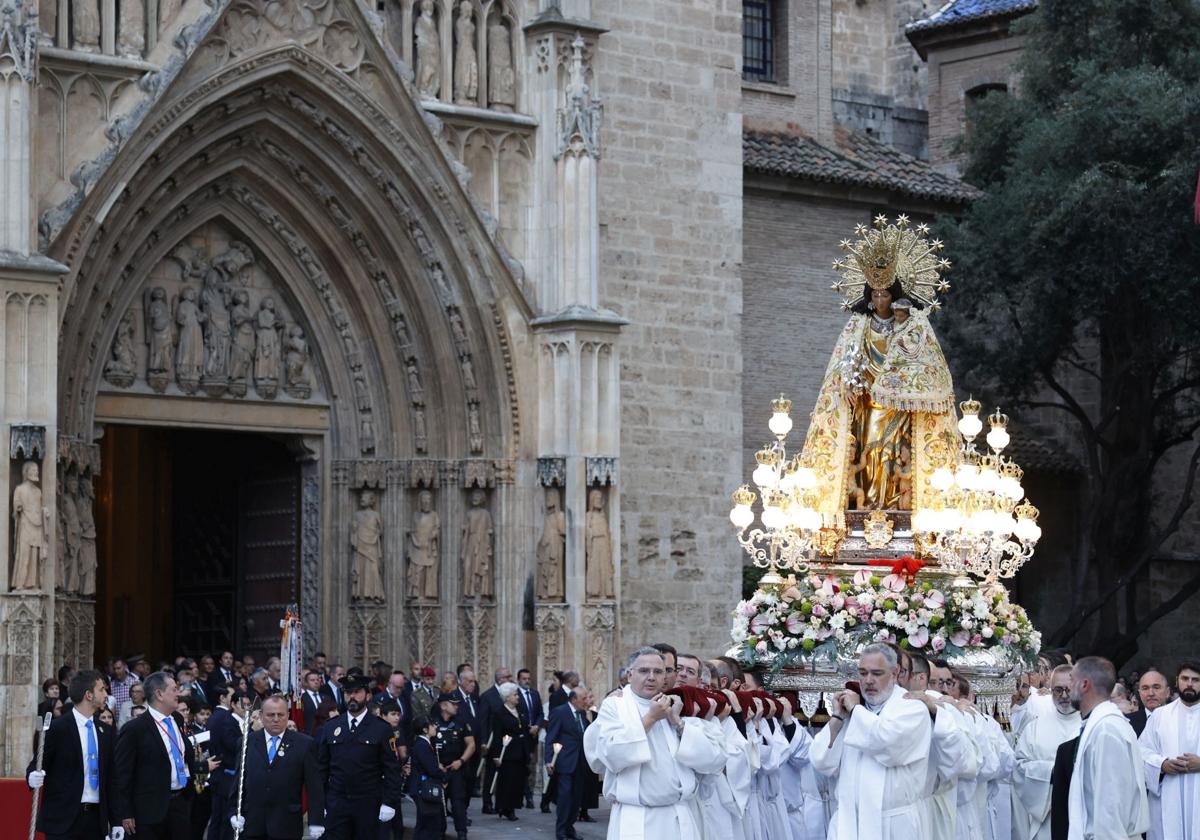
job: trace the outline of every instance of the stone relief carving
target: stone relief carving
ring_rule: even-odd
[[[473,454],[481,453],[483,448],[483,436],[481,424],[479,403],[476,401],[468,402],[468,442],[470,450]]]
[[[441,630],[443,619],[441,608],[436,606],[411,605],[406,610],[408,629],[407,636],[412,646],[413,658],[421,662],[432,662],[440,660]]]
[[[272,297],[266,297],[261,301],[254,321],[256,340],[254,368],[254,380],[257,393],[264,398],[271,399],[276,395],[280,374],[280,335],[283,325],[277,314],[275,302]]]
[[[571,54],[568,64],[568,81],[565,92],[566,96],[565,106],[558,113],[559,158],[568,151],[579,154],[586,154],[596,158],[600,156],[599,136],[602,113],[600,100],[591,96],[590,87],[587,82],[587,70],[584,59],[585,41],[578,34],[571,45]]]
[[[588,457],[585,463],[586,477],[585,475],[586,484],[590,487],[596,485],[612,485],[616,483],[616,471],[617,459],[613,457]]]
[[[460,363],[463,375],[465,389],[469,392],[474,392],[478,390],[478,387],[472,360],[470,354],[465,354],[460,358]]]
[[[137,373],[134,343],[136,331],[133,310],[127,310],[118,325],[110,350],[110,357],[105,366],[104,377],[108,382],[119,387],[129,387],[133,382]]]
[[[43,619],[36,611],[38,607],[34,600],[24,600],[14,609],[10,613],[7,620],[7,636],[5,649],[8,661],[8,671],[5,682],[11,685],[25,685],[31,683],[35,677],[34,668],[37,652],[37,646]]]
[[[48,556],[48,544],[47,539],[50,523],[50,512],[43,504],[43,497],[40,485],[40,472],[38,462],[26,461],[22,466],[22,481],[14,490],[12,498],[12,511],[14,535],[13,542],[14,547],[11,586],[12,591],[41,589],[43,563]]]
[[[438,596],[438,575],[441,553],[441,524],[439,514],[433,508],[433,493],[423,489],[418,495],[418,509],[414,517],[413,525],[408,535],[408,548],[406,586],[407,597],[419,600],[436,600]]]
[[[475,41],[476,27],[473,18],[473,6],[470,0],[463,0],[459,5],[459,11],[455,23],[454,90],[454,103],[464,105],[477,105],[478,93],[479,71]]]
[[[229,391],[236,396],[244,396],[247,392],[247,382],[254,360],[255,346],[254,314],[250,306],[249,292],[243,288],[233,292],[230,319],[232,331],[232,339],[230,347],[229,382]]]
[[[303,400],[311,396],[311,382],[308,368],[310,353],[307,341],[302,327],[294,323],[288,331],[288,335],[285,341],[285,389],[292,397]],[[368,401],[367,408],[371,408]]]
[[[605,493],[599,489],[591,489],[588,494],[588,507],[585,519],[586,594],[588,598],[601,599],[610,599],[614,597],[613,586],[614,571],[612,541],[608,518],[605,508]]]
[[[146,342],[149,348],[147,367],[147,381],[154,390],[160,392],[164,391],[174,374],[173,351],[174,340],[171,314],[164,287],[147,288],[144,309]]]
[[[566,623],[568,606],[564,605],[547,605],[535,607],[534,625],[538,635],[538,652],[539,670],[543,684],[547,683],[554,677],[554,672],[562,667],[562,657],[564,628]]]
[[[359,509],[355,512],[351,528],[351,545],[353,550],[352,573],[352,599],[356,601],[385,601],[385,592],[383,578],[383,526],[381,517],[377,509],[377,496],[373,490],[363,489],[359,497]]]
[[[131,58],[141,58],[145,47],[145,32],[146,24],[144,3],[140,0],[126,0],[118,4],[119,15],[117,44],[119,55]],[[164,2],[162,10],[164,23],[172,16],[169,2]],[[174,8],[178,9],[177,1]]]
[[[59,511],[62,520],[65,543],[65,556],[62,564],[64,576],[60,584],[63,591],[70,593],[78,593],[80,588],[80,572],[79,557],[82,540],[82,527],[79,515],[77,500],[78,494],[78,476],[73,472],[68,471],[65,477],[64,487],[60,489],[58,500]]]
[[[44,457],[46,444],[46,429],[45,425],[15,423],[10,426],[10,459],[40,459]]]
[[[557,486],[564,486],[566,478],[566,463],[565,458],[538,458],[538,480],[541,485],[546,487]]]
[[[488,98],[489,106],[500,111],[509,112],[513,110],[516,102],[516,81],[511,42],[511,33],[503,18],[497,15],[493,17],[488,29]]]
[[[415,75],[417,88],[420,95],[427,98],[436,98],[440,90],[441,58],[440,44],[436,21],[433,12],[433,0],[420,0],[420,13],[413,25],[416,44],[416,71]]]
[[[378,660],[384,654],[383,643],[387,624],[382,609],[362,606],[352,608],[353,617],[351,627],[351,658],[354,663],[365,669],[373,662]]]
[[[493,640],[495,636],[495,606],[476,604],[462,607],[462,625],[464,629],[463,660],[474,664],[480,674],[492,672],[492,658]]]
[[[585,608],[583,623],[588,635],[587,672],[588,685],[596,686],[608,686],[611,680],[613,639],[615,624],[615,605],[606,604]]]
[[[545,509],[543,527],[536,549],[536,591],[538,600],[549,601],[561,601],[565,595],[565,560],[566,516],[561,507],[561,499],[559,491],[554,488],[546,488],[545,493]]]
[[[96,541],[97,532],[94,514],[94,491],[91,476],[84,476],[79,479],[76,503],[80,527],[80,541],[77,559],[79,584],[78,591],[81,596],[92,597],[96,595],[96,577],[98,565]]]
[[[175,363],[176,381],[183,392],[189,394],[195,393],[200,381],[205,359],[205,350],[202,327],[202,322],[207,319],[198,306],[196,290],[192,287],[185,286],[175,307],[175,322],[178,336],[176,348]]]
[[[462,532],[461,555],[463,582],[463,597],[468,598],[492,598],[494,590],[494,569],[493,565],[494,549],[494,519],[487,507],[487,492],[477,488],[471,492],[470,502]]]
[[[72,17],[73,48],[82,52],[99,52],[100,32],[100,21],[99,4],[97,0],[75,0],[71,3]]]
[[[318,650],[321,636],[320,591],[321,563],[321,490],[318,461],[313,460],[302,464],[301,512],[301,613],[304,618],[304,642],[306,650]]]

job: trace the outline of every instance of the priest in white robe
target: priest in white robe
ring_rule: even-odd
[[[1157,709],[1148,717],[1139,741],[1148,791],[1152,801],[1152,822],[1148,840],[1193,840],[1200,837],[1200,662],[1184,662],[1179,666],[1176,681],[1178,699]]]
[[[1048,711],[1040,708],[1028,716],[1018,734],[1015,746],[1015,767],[1012,777],[1012,840],[1051,840],[1050,810],[1051,802],[1051,775],[1058,746],[1078,735],[1082,727],[1081,715],[1071,704],[1070,693],[1071,666],[1063,665],[1055,668],[1049,678],[1053,708]]]
[[[702,840],[700,814],[697,799],[697,773],[716,773],[725,765],[726,754],[707,736],[702,719],[681,717],[682,701],[662,694],[666,672],[663,654],[652,648],[642,648],[632,654],[627,665],[629,683],[619,694],[608,697],[602,705],[584,743],[585,755],[593,770],[604,775],[603,797],[612,804],[607,837],[611,840],[663,840],[667,838]]]
[[[827,830],[832,814],[831,780],[814,769],[811,759],[813,736],[806,727],[797,724],[789,740],[789,751],[787,759],[780,767],[780,779],[787,798],[787,812],[793,840],[826,840]]]
[[[1150,825],[1142,756],[1132,728],[1116,705],[1109,700],[1115,680],[1115,669],[1110,661],[1097,657],[1085,657],[1077,662],[1072,671],[1072,702],[1085,719],[1077,751],[1068,795],[1069,840],[1137,840]]]
[[[768,707],[765,715],[747,726],[747,736],[751,737],[752,725],[760,744],[759,766],[753,777],[751,802],[749,812],[755,816],[755,824],[751,826],[756,840],[792,840],[781,776],[781,766],[786,763],[789,753],[789,742],[778,720],[771,716],[779,710]],[[769,700],[772,706],[781,701]]]
[[[837,778],[837,806],[829,831],[830,840],[909,840],[924,836],[924,806],[922,799],[926,781],[932,726],[925,704],[904,698],[905,690],[896,683],[899,669],[896,651],[884,644],[871,644],[864,648],[859,659],[859,677],[862,699],[850,689],[836,694],[830,722],[816,737],[810,752],[815,770]]]

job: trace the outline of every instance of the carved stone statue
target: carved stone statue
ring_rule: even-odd
[[[255,317],[256,345],[254,368],[255,387],[259,395],[267,399],[272,399],[276,394],[280,376],[280,332],[282,324],[277,314],[273,298],[265,296]]]
[[[488,99],[490,107],[508,112],[514,109],[516,99],[515,92],[515,73],[513,61],[510,31],[501,17],[495,16],[488,28]]]
[[[427,448],[427,427],[424,409],[417,405],[414,411],[414,439],[415,447],[418,452],[424,452]]]
[[[78,482],[77,509],[80,528],[80,542],[77,561],[79,576],[79,594],[85,596],[94,596],[96,592],[96,575],[98,565],[96,543],[97,533],[94,515],[94,494],[91,477],[82,479]]]
[[[310,356],[308,344],[302,326],[295,324],[289,329],[285,343],[285,388],[288,394],[298,399],[307,399],[311,394],[311,384],[308,368]]]
[[[142,58],[145,45],[145,29],[146,25],[144,0],[125,0],[118,4],[119,14],[117,44],[120,55],[131,58]]]
[[[233,332],[230,353],[229,378],[230,378],[229,391],[238,396],[244,396],[247,390],[247,380],[250,375],[255,355],[255,342],[254,313],[249,304],[249,293],[245,290],[238,290],[233,293],[233,305],[229,315]]]
[[[136,377],[136,359],[134,347],[135,335],[135,322],[133,309],[126,311],[118,325],[110,350],[110,357],[105,366],[104,377],[108,382],[119,387],[129,387]]]
[[[224,391],[228,380],[231,339],[231,319],[229,309],[231,294],[228,286],[219,270],[212,266],[205,273],[200,299],[201,309],[204,315],[204,328],[203,332],[205,352],[203,380],[206,390],[215,396]],[[215,394],[210,390],[215,387]]]
[[[604,492],[598,489],[591,489],[588,495],[588,508],[585,519],[586,596],[590,598],[614,598],[613,585],[614,572],[611,534],[605,507]]]
[[[543,530],[536,549],[537,567],[537,599],[542,600],[563,600],[565,593],[565,558],[566,516],[561,507],[559,490],[549,487],[545,492],[545,514]]]
[[[408,561],[406,582],[407,597],[434,601],[438,595],[438,565],[440,561],[440,516],[433,509],[433,499],[431,491],[423,490],[418,497],[418,510],[408,537]]]
[[[167,301],[165,289],[161,287],[155,287],[145,292],[144,309],[146,342],[148,346],[147,381],[153,389],[160,392],[164,390],[174,373],[174,347],[173,324],[169,305]]]
[[[411,398],[415,398],[423,392],[423,387],[420,376],[417,359],[410,356],[405,363],[408,385]]]
[[[414,29],[416,44],[416,83],[420,96],[428,98],[437,98],[440,88],[441,57],[440,50],[440,43],[436,22],[433,15],[433,0],[421,0],[419,15],[414,23]]]
[[[450,322],[451,332],[455,342],[460,344],[466,343],[468,339],[464,323],[462,316],[457,307],[450,307],[448,310],[448,317]]]
[[[460,360],[464,383],[466,390],[471,391],[477,390],[477,382],[474,371],[471,356],[465,353]]]
[[[71,4],[72,14],[73,48],[82,52],[99,52],[100,26],[99,4],[98,0],[78,0]]]
[[[377,503],[376,494],[370,490],[362,490],[359,501],[359,510],[355,512],[351,532],[351,543],[353,550],[352,577],[352,596],[353,600],[383,601],[385,597],[383,578],[383,526],[381,517],[376,508]]]
[[[463,579],[463,595],[467,598],[491,598],[493,594],[493,518],[486,506],[487,498],[484,490],[476,489],[471,494],[471,507],[467,514],[463,530],[461,555]]]
[[[459,6],[459,14],[455,22],[456,46],[454,65],[454,100],[456,104],[469,105],[477,105],[478,89],[478,63],[475,45],[475,36],[476,28],[473,19],[473,7],[470,0],[463,0]]]
[[[47,533],[49,529],[49,512],[43,505],[39,467],[35,461],[26,461],[22,466],[22,481],[13,492],[12,503],[14,559],[12,575],[12,590],[35,590],[41,588],[42,562],[48,555]]]
[[[68,472],[65,479],[65,489],[60,493],[58,502],[62,515],[65,539],[66,555],[63,566],[65,575],[64,582],[64,591],[77,594],[80,590],[80,574],[79,557],[82,539],[82,527],[77,507],[78,485],[78,478],[74,472]]]
[[[189,287],[185,287],[176,306],[175,315],[175,322],[178,328],[178,341],[175,358],[176,381],[185,393],[193,393],[198,386],[204,364],[205,352],[202,325],[206,318],[197,303],[196,289]]]
[[[477,402],[471,402],[468,406],[468,439],[469,447],[472,453],[477,453],[482,452],[483,446],[483,437],[479,412],[479,406]]]

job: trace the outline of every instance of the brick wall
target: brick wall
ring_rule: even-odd
[[[601,302],[631,320],[622,337],[622,401],[621,458],[623,566],[619,651],[663,639],[713,656],[728,647],[729,612],[740,593],[740,565],[727,517],[729,494],[738,481],[741,434],[740,350],[742,181],[740,92],[741,4],[735,0],[656,0],[652,4],[605,1],[594,4],[593,17],[612,30],[600,39],[597,87],[605,102],[604,150],[600,168]]]

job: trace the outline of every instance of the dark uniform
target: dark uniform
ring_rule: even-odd
[[[380,805],[387,805],[399,813],[402,788],[401,767],[390,743],[393,733],[386,722],[364,710],[361,720],[356,722],[348,712],[330,720],[322,729],[318,750],[318,772],[326,791],[326,837],[330,840],[377,840],[380,832],[379,817]],[[368,688],[368,682],[360,676],[349,676],[341,681],[346,694],[359,687]]]
[[[462,758],[466,748],[465,738],[473,736],[461,723],[454,719],[447,721],[438,717],[434,744],[439,763],[446,768],[446,798],[452,814],[455,830],[459,838],[465,838],[467,833],[467,818],[466,814],[469,795],[469,784],[467,776],[469,765],[453,770],[448,769],[451,763]],[[440,699],[454,701],[453,695],[443,694]]]

